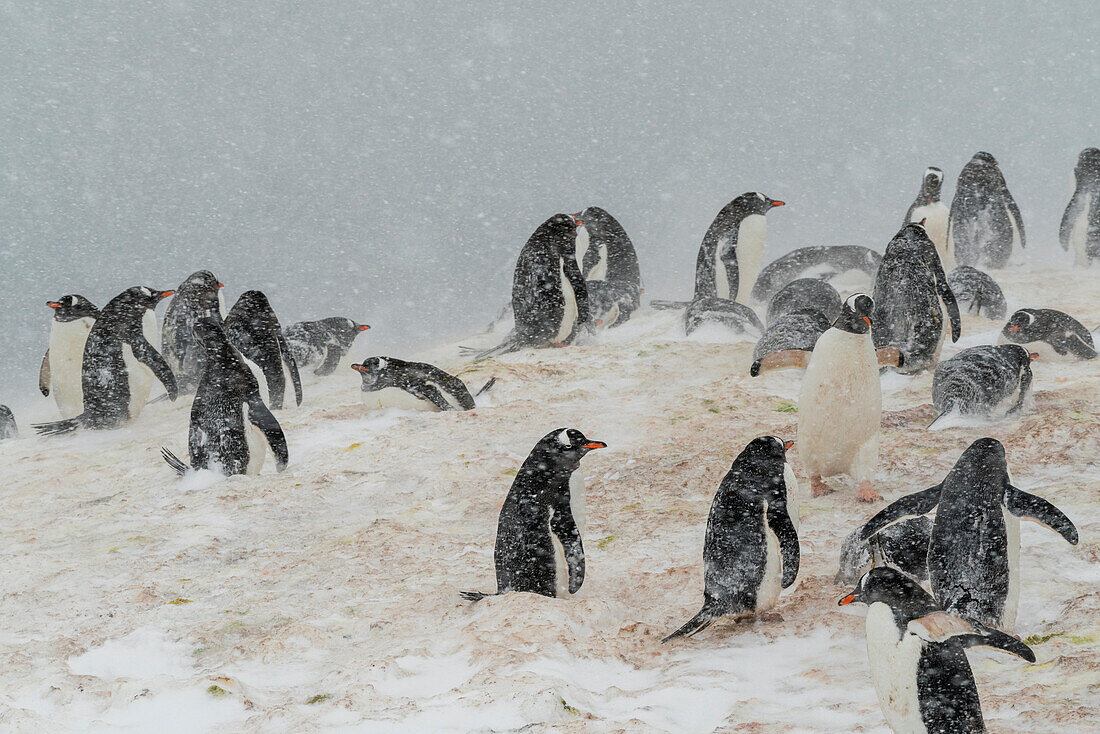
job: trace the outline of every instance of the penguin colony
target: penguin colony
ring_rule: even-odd
[[[720,211],[698,247],[693,300],[654,305],[683,309],[685,334],[707,322],[759,337],[750,376],[766,380],[771,370],[804,368],[796,440],[767,435],[748,442],[718,486],[705,527],[703,607],[662,641],[699,634],[720,619],[764,618],[799,575],[799,482],[786,454],[797,443],[813,497],[836,491],[825,480],[845,473],[857,482],[860,501],[882,500],[871,484],[878,461],[882,371],[934,372],[931,398],[938,421],[950,412],[1004,421],[1026,411],[1034,361],[1095,359],[1090,331],[1066,313],[1042,308],[1020,308],[1005,323],[998,345],[981,345],[939,361],[942,342],[960,338],[959,302],[988,319],[1005,317],[1005,299],[994,279],[972,265],[1000,268],[1026,242],[1020,213],[991,154],[982,152],[962,170],[950,211],[940,200],[944,171],[930,166],[902,227],[882,254],[856,246],[801,248],[762,268],[767,212],[785,204],[753,191],[735,198]],[[263,292],[247,290],[227,315],[218,279],[201,269],[172,291],[134,285],[99,309],[76,293],[46,303],[53,315],[39,382],[41,393],[54,398],[61,420],[35,426],[40,435],[117,427],[138,419],[156,380],[171,400],[193,392],[187,462],[164,447],[163,458],[176,473],[208,469],[226,475],[259,473],[269,449],[279,472],[291,461],[287,438],[273,412],[304,400],[299,370],[310,366],[318,377],[334,373],[366,326],[343,316],[282,326]],[[1020,518],[1037,521],[1075,546],[1080,538],[1073,522],[1048,500],[1012,486],[1005,447],[993,438],[978,438],[963,452],[947,476],[933,487],[901,497],[846,534],[835,583],[855,585],[838,603],[867,605],[866,638],[872,680],[887,724],[899,733],[985,731],[977,685],[963,650],[982,645],[1034,662],[1034,652],[1013,635],[1020,594]],[[641,306],[641,279],[634,247],[621,224],[603,208],[591,206],[577,214],[557,214],[538,227],[519,254],[511,294],[516,326],[497,347],[475,353],[479,360],[530,347],[568,346],[625,323]],[[494,547],[496,592],[460,592],[470,602],[515,591],[568,599],[585,582],[583,457],[608,445],[570,427],[557,427],[540,439],[520,466],[500,510]],[[425,411],[473,411],[496,378],[473,394],[460,378],[429,364],[375,355],[354,365],[365,392],[382,407],[384,393],[410,400]],[[1083,150],[1075,171],[1077,187],[1062,222],[1060,240],[1082,266],[1100,256],[1100,150]],[[852,271],[870,276],[873,291],[842,294],[829,281]],[[0,405],[0,440],[18,436],[13,414]],[[154,308],[173,295],[158,338]],[[766,308],[766,328],[755,310]]]

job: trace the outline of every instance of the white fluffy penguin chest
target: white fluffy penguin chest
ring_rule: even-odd
[[[247,404],[242,404],[242,416],[248,455],[246,471],[247,475],[258,475],[264,463],[266,451],[266,438],[260,429],[249,421]]]
[[[778,538],[767,523],[767,508],[765,504],[761,521],[765,537],[765,570],[756,597],[756,606],[754,610],[757,613],[768,611],[776,606],[782,587],[782,560]]]
[[[1071,247],[1078,265],[1088,265],[1089,261],[1086,250],[1089,217],[1092,204],[1093,194],[1091,191],[1084,194],[1077,218],[1073,223],[1069,238]]]
[[[736,250],[738,263],[738,301],[747,304],[753,286],[760,271],[766,242],[766,217],[761,214],[752,214],[744,218],[739,225]]]
[[[947,229],[949,214],[949,208],[941,201],[914,208],[909,221],[918,223],[925,219],[925,231],[934,244],[946,271],[951,268],[951,264],[948,260],[947,243]]]
[[[50,333],[49,352],[50,388],[63,418],[71,418],[83,412],[82,373],[83,354],[88,335],[95,321],[91,316],[67,322],[52,321]]]
[[[575,292],[571,283],[564,271],[564,260],[558,259],[559,273],[564,308],[560,325],[554,340],[557,344],[564,343],[572,333],[579,313]]]
[[[871,676],[882,711],[888,723],[895,732],[922,734],[927,730],[921,717],[917,685],[917,672],[923,644],[919,637],[909,634],[899,635],[893,612],[888,605],[880,602],[870,604],[866,620],[866,639]]]

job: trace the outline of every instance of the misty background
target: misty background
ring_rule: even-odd
[[[1057,226],[1071,192],[1071,172],[1080,149],[1100,143],[1099,15],[1094,1],[998,4],[988,9],[860,2],[815,7],[804,3],[612,3],[546,6],[407,2],[85,4],[8,0],[0,3],[0,402],[17,407],[32,400],[51,315],[44,301],[79,292],[100,306],[132,284],[174,289],[193,270],[210,268],[226,285],[227,306],[248,288],[265,290],[283,323],[341,314],[372,325],[352,354],[394,353],[479,331],[508,298],[515,257],[531,231],[552,214],[599,204],[619,218],[638,249],[647,297],[689,297],[698,242],[717,211],[740,192],[758,190],[789,205],[770,214],[767,261],[797,246],[858,243],[881,250],[899,227],[928,164],[944,168],[947,203],[961,166],[980,148],[994,153],[1021,208],[1034,260],[1068,262],[1057,243]]]

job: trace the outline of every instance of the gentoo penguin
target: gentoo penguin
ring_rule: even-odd
[[[839,315],[842,307],[843,300],[835,288],[825,281],[811,278],[801,278],[790,282],[774,294],[768,303],[766,315],[766,322],[769,327],[780,317],[791,312],[807,309],[814,309],[822,313],[831,324]]]
[[[780,366],[805,367],[798,404],[799,412],[798,438],[802,460],[811,480],[811,495],[819,496],[833,491],[823,482],[823,477],[846,473],[859,482],[858,500],[870,502],[882,498],[871,487],[870,477],[877,463],[881,412],[881,390],[878,364],[896,366],[902,362],[902,354],[893,348],[874,349],[870,335],[874,303],[871,297],[858,292],[845,300],[839,317],[817,340],[812,352],[789,350],[775,354],[775,360],[762,359],[756,374]]]
[[[348,352],[359,333],[369,330],[369,325],[357,323],[351,319],[343,317],[331,317],[319,320],[298,322],[284,328],[282,332],[298,369],[304,369],[315,364],[319,365],[312,373],[319,376],[326,376],[332,374],[340,362]]]
[[[578,223],[576,231],[576,258],[588,290],[590,317],[609,327],[624,323],[640,305],[640,270],[634,246],[622,226],[610,213],[598,206],[591,206],[573,216]]]
[[[953,266],[953,257],[947,248],[947,230],[949,209],[940,199],[944,175],[942,169],[935,167],[928,167],[925,172],[920,192],[907,211],[905,223],[922,223],[935,247],[945,270]]]
[[[766,302],[783,287],[795,279],[812,278],[829,281],[834,284],[847,273],[859,273],[861,280],[865,275],[868,285],[873,281],[881,260],[881,255],[865,247],[849,245],[839,246],[819,246],[800,248],[782,256],[766,266],[760,273],[752,290],[752,298],[759,302]]]
[[[763,333],[764,327],[755,312],[748,306],[731,300],[713,297],[706,297],[692,301],[684,313],[684,321],[685,333],[689,335],[705,323],[718,323],[737,333],[745,333],[754,332],[755,336]]]
[[[952,343],[960,337],[961,323],[958,305],[949,286],[934,245],[921,224],[906,224],[888,245],[877,274],[873,293],[874,305],[872,337],[875,348],[894,347],[905,355],[904,364],[898,371],[911,374],[931,368],[937,361],[945,334],[943,316],[945,308],[950,320]]]
[[[224,300],[220,291],[222,284],[209,270],[200,270],[190,275],[177,289],[165,312],[161,337],[162,353],[177,378],[178,387],[180,394],[190,394],[194,391],[202,375],[205,352],[192,334],[192,325],[200,318],[211,315],[220,322],[225,316]]]
[[[142,286],[134,286],[115,297],[103,308],[88,335],[82,359],[82,390],[84,410],[81,414],[68,419],[34,426],[40,434],[49,435],[67,432],[80,427],[99,429],[117,428],[137,417],[146,403],[154,377],[162,383],[170,399],[175,400],[178,394],[175,377],[165,360],[152,344],[155,339],[156,323],[153,310],[163,298],[172,295],[173,291],[161,291]]]
[[[838,572],[833,581],[837,584],[855,584],[874,565],[885,565],[898,570],[917,581],[925,581],[928,577],[927,556],[933,522],[923,515],[901,521],[885,528],[869,540],[860,539],[861,526],[852,531],[842,543]]]
[[[993,438],[981,438],[966,449],[943,481],[929,489],[902,497],[883,509],[864,525],[860,538],[867,539],[893,522],[936,510],[928,553],[928,566],[932,590],[936,600],[946,611],[1011,632],[1015,622],[1019,596],[1019,518],[1032,519],[1057,532],[1073,545],[1078,543],[1078,533],[1073,523],[1058,509],[1043,499],[1012,486],[1003,445]]]
[[[916,582],[896,570],[877,566],[862,577],[857,587],[837,603],[842,606],[860,602],[868,606],[865,627],[867,649],[872,680],[886,721],[896,734],[957,734],[986,732],[974,678],[964,651],[967,647],[982,646],[998,648],[1034,663],[1036,657],[1029,647],[1015,638],[977,622],[945,613]]]
[[[1076,263],[1080,266],[1086,266],[1100,258],[1100,148],[1087,148],[1080,153],[1074,173],[1075,179],[1075,191],[1065,211],[1060,225],[1059,238],[1063,249],[1072,249]]]
[[[949,359],[937,364],[933,375],[932,398],[936,416],[929,428],[945,415],[953,412],[996,420],[1019,413],[1026,401],[1032,381],[1031,360],[1037,357],[1019,344],[983,345],[965,349]]]
[[[1098,355],[1091,333],[1078,321],[1064,312],[1051,309],[1038,309],[1026,308],[1017,310],[1005,325],[999,337],[999,343],[1014,343],[1023,345],[1032,352],[1037,353],[1042,361],[1068,362],[1093,359]]]
[[[764,436],[751,441],[734,461],[730,470],[723,479],[711,505],[703,549],[704,569],[704,601],[702,609],[690,620],[661,642],[680,636],[690,636],[706,628],[723,615],[732,615],[738,619],[767,611],[776,605],[781,589],[793,585],[798,571],[800,555],[796,528],[788,510],[788,493],[796,491],[786,483],[794,477],[786,461],[786,451],[794,444],[772,436]]]
[[[757,377],[763,369],[779,369],[785,367],[804,367],[806,363],[806,355],[813,350],[820,336],[830,328],[831,322],[821,311],[811,308],[806,308],[784,314],[768,327],[754,347],[753,362],[750,368],[750,376]]]
[[[274,410],[283,408],[286,385],[289,381],[293,386],[296,406],[302,403],[302,385],[297,365],[286,340],[282,333],[280,323],[265,294],[257,290],[250,290],[242,294],[227,315],[224,322],[225,332],[230,342],[246,360],[256,367],[255,372],[259,372],[258,379],[262,376],[261,392],[266,394],[265,402]]]
[[[995,269],[1004,267],[1016,246],[1026,248],[1026,237],[1019,209],[1007,187],[1005,180],[994,157],[987,152],[977,152],[960,172],[949,216],[947,241],[948,250],[960,265],[978,265]]]
[[[44,397],[52,394],[63,418],[72,418],[83,412],[83,399],[81,383],[81,373],[84,349],[88,335],[100,311],[82,295],[72,294],[46,303],[53,310],[48,349],[43,359],[40,371],[39,387]]]
[[[0,440],[15,438],[18,436],[18,431],[14,416],[11,410],[5,405],[0,405]]]
[[[193,334],[206,353],[204,368],[190,413],[189,446],[191,468],[211,470],[227,476],[242,474],[258,474],[263,464],[266,451],[265,442],[270,445],[279,472],[284,471],[288,462],[288,446],[281,427],[262,399],[257,380],[239,353],[230,343],[221,324],[216,318],[208,316],[192,323]],[[168,449],[162,447],[162,455],[166,462],[182,476],[188,467]]]
[[[377,393],[380,407],[404,407],[406,402],[386,394],[391,391],[412,397],[418,403],[417,408],[437,411],[460,410],[473,410],[476,406],[473,396],[461,379],[427,363],[403,361],[392,357],[370,357],[361,364],[350,365],[362,376],[362,392]],[[496,382],[493,377],[478,391],[477,396],[485,393]]]
[[[722,208],[706,232],[698,252],[693,302],[705,298],[718,298],[746,303],[761,266],[766,238],[766,214],[774,208],[785,205],[783,201],[774,200],[758,192],[749,192],[739,196]]]
[[[512,303],[515,319],[515,327],[498,346],[481,351],[471,349],[463,350],[477,359],[508,353],[526,347],[564,346],[572,343],[581,332],[591,328],[591,322],[587,287],[576,259],[577,230],[586,222],[566,214],[556,214],[538,227],[525,244],[519,255],[513,278]]]
[[[580,477],[579,462],[589,451],[606,447],[605,443],[588,439],[579,430],[562,428],[550,432],[537,443],[518,471],[500,512],[494,552],[498,595],[513,591],[530,592],[552,597],[565,597],[578,591],[584,580],[585,560],[581,537],[584,530],[583,507],[579,507],[576,486]],[[475,592],[460,592],[463,598],[474,602],[493,594]]]
[[[966,307],[968,313],[972,311],[977,315],[996,320],[1003,319],[1007,313],[1007,304],[1001,289],[994,279],[987,274],[970,266],[960,266],[947,275],[947,282],[959,305]]]

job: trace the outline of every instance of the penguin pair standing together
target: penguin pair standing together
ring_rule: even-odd
[[[588,292],[590,315],[594,322],[610,327],[625,323],[640,305],[641,282],[639,264],[633,244],[622,226],[609,212],[598,206],[590,206],[574,216],[576,223],[576,258]]]

